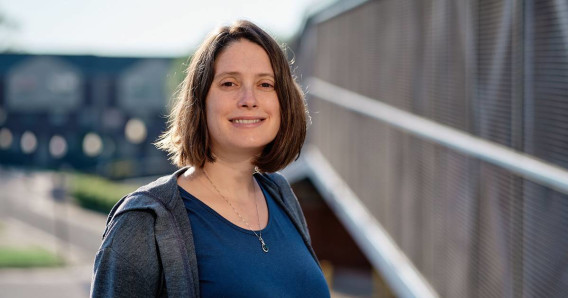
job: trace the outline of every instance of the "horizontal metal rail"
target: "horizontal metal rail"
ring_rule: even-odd
[[[308,81],[309,94],[350,110],[373,118],[417,136],[501,167],[539,184],[552,188],[568,195],[568,171],[560,167],[545,162],[525,153],[518,152],[507,147],[494,143],[416,115],[396,108],[376,100],[312,77]]]

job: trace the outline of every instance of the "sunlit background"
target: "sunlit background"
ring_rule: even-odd
[[[334,297],[568,297],[568,3],[562,0],[423,0],[185,1],[34,1],[16,0],[0,2],[0,237],[0,297],[88,297],[92,264],[105,224],[105,215],[119,198],[148,182],[175,169],[152,144],[164,129],[169,102],[198,43],[215,27],[239,19],[250,19],[271,33],[284,47],[306,95],[313,122],[301,157],[283,171],[297,194],[309,226],[313,244]]]
[[[188,55],[203,39],[207,33],[217,26],[230,23],[237,19],[247,19],[254,22],[282,41],[290,40],[301,28],[308,15],[326,6],[335,0],[310,0],[266,1],[258,0],[236,1],[213,0],[209,1],[186,1],[180,0],[150,1],[122,0],[118,1],[106,0],[93,1],[89,0],[75,1],[56,0],[50,1],[22,0],[4,1],[0,5],[3,17],[2,42],[3,49],[7,50],[37,54],[58,54],[142,57],[154,56],[161,57],[183,57]]]

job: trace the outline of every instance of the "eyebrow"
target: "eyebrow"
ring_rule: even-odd
[[[241,73],[234,71],[230,71],[228,72],[223,72],[215,75],[214,78],[214,79],[219,77],[222,76],[227,76],[225,75],[233,76],[240,75]],[[271,73],[260,73],[255,76],[257,77],[270,77],[274,79],[274,75]]]

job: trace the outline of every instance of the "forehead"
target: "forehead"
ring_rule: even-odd
[[[248,72],[269,73],[273,73],[273,71],[269,57],[265,50],[259,45],[246,39],[242,39],[232,42],[219,53],[214,63],[215,73],[228,72]]]

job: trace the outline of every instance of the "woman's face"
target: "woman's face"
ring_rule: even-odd
[[[280,126],[280,108],[278,99],[275,89],[275,78],[268,55],[261,46],[244,39],[230,43],[217,57],[214,66],[214,78],[206,98],[206,108],[207,122],[211,144],[211,149],[214,155],[242,153],[253,155],[259,154],[265,146],[275,138]]]

